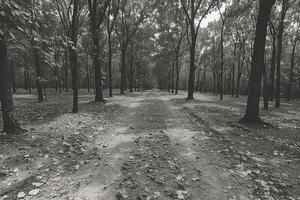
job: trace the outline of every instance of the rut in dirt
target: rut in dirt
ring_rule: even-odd
[[[168,109],[164,101],[155,99],[141,101],[144,105],[138,109],[133,118],[134,123],[133,126],[136,130],[136,134],[139,134],[139,137],[135,139],[133,147],[130,152],[131,156],[122,164],[121,168],[122,176],[118,182],[118,188],[117,199],[149,199],[154,198],[167,199],[171,199],[183,197],[186,186],[181,176],[182,170],[178,165],[176,157],[178,154],[171,144],[170,139],[166,134],[167,122],[166,120],[169,113]]]

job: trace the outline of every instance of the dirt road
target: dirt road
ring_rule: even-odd
[[[186,96],[182,94],[176,96],[169,93],[154,91],[139,93],[134,93],[128,96],[116,96],[107,103],[105,107],[106,113],[99,115],[95,112],[93,116],[79,115],[77,121],[85,125],[78,131],[91,139],[85,143],[86,149],[79,157],[72,157],[71,161],[66,159],[57,161],[52,168],[43,168],[45,175],[39,173],[31,182],[42,182],[42,185],[38,186],[38,193],[34,195],[27,194],[20,199],[53,199],[120,200],[159,199],[164,200],[173,199],[210,200],[214,199],[218,200],[227,199],[235,200],[260,199],[298,199],[298,188],[284,183],[278,185],[269,181],[260,178],[260,174],[264,173],[262,166],[262,160],[252,154],[244,153],[238,148],[233,148],[234,141],[229,139],[226,134],[230,128],[226,127],[221,130],[212,120],[198,115],[193,112],[195,101],[187,105],[181,101]],[[290,181],[294,185],[299,183],[299,177]],[[212,99],[202,96],[202,101],[208,102]],[[255,167],[251,168],[244,163],[252,163]],[[57,119],[48,126],[55,126]],[[299,165],[295,165],[295,171],[289,171],[294,174]],[[244,128],[248,131],[246,127],[238,127],[239,130]],[[248,161],[251,156],[256,159]],[[19,194],[21,189],[14,193]],[[54,172],[47,174],[49,170]]]
[[[100,160],[90,161],[91,164],[86,166],[71,177],[72,181],[81,183],[77,190],[66,196],[76,199],[199,199],[247,199],[251,194],[247,186],[247,180],[233,178],[224,167],[225,160],[218,156],[218,152],[211,151],[214,139],[214,134],[208,130],[200,123],[183,110],[182,106],[177,106],[171,101],[174,96],[166,93],[148,92],[141,94],[130,97],[118,97],[108,104],[122,106],[125,110],[111,118],[113,122],[105,127],[105,133],[98,136],[95,141],[95,145],[99,150]]]

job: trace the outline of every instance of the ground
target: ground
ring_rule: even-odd
[[[15,95],[16,112],[21,125],[29,131],[24,135],[12,137],[0,135],[0,199],[27,199],[38,200],[49,199],[100,200],[185,199],[197,200],[226,199],[236,200],[259,199],[281,199],[300,200],[300,103],[296,101],[284,102],[281,109],[273,109],[262,112],[261,117],[266,121],[274,125],[274,128],[259,126],[247,126],[236,123],[244,112],[246,99],[226,96],[224,101],[219,101],[217,96],[206,94],[195,94],[195,101],[185,101],[186,93],[182,91],[177,95],[155,90],[133,93],[123,96],[116,95],[112,98],[108,98],[105,104],[91,102],[93,95],[81,89],[80,94],[80,113],[71,114],[71,94],[50,92],[47,102],[38,103],[35,96],[21,91]]]

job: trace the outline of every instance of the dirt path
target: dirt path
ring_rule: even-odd
[[[89,158],[83,159],[73,166],[77,171],[61,176],[54,176],[47,181],[39,196],[29,199],[85,199],[92,200],[101,199],[105,200],[138,199],[215,199],[248,199],[249,191],[243,185],[245,181],[232,178],[224,166],[224,160],[211,150],[213,134],[207,130],[203,124],[196,121],[180,106],[175,106],[171,101],[174,96],[164,93],[148,92],[141,95],[134,95],[130,97],[116,97],[108,104],[112,108],[105,117],[97,120],[92,123],[93,129],[100,130],[101,133],[96,135],[94,142],[90,144],[94,151]],[[113,106],[121,106],[121,110],[115,110]],[[108,122],[103,126],[103,119]]]
[[[177,102],[182,96],[175,96],[168,93],[153,91],[141,93],[134,93],[129,96],[117,96],[110,100],[105,107],[107,113],[88,118],[86,122],[81,118],[82,123],[87,123],[84,129],[80,130],[80,134],[84,134],[91,139],[86,144],[87,148],[83,154],[70,160],[62,160],[60,164],[55,164],[48,174],[49,168],[42,168],[47,177],[37,176],[32,182],[42,182],[37,195],[26,195],[23,199],[41,199],[98,200],[140,200],[144,199],[148,200],[155,199],[167,200],[172,199],[209,200],[213,199],[220,200],[225,199],[236,200],[259,199],[273,199],[266,196],[270,191],[266,190],[267,186],[258,188],[259,184],[265,184],[261,181],[256,183],[248,177],[258,172],[249,170],[240,164],[239,160],[245,158],[232,153],[231,141],[227,140],[221,132],[209,125],[206,118],[201,118],[190,111],[190,105],[185,105]],[[257,190],[260,194],[254,195]],[[48,126],[54,126],[54,122]]]

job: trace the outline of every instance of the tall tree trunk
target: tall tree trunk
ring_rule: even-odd
[[[95,77],[95,102],[102,102],[104,101],[102,87],[102,76],[101,63],[99,59],[99,54],[100,50],[98,33],[96,29],[92,31],[93,37],[93,61]]]
[[[14,66],[12,60],[10,63],[11,71],[10,69],[11,75],[11,79],[12,85],[13,93],[16,93],[16,79]]]
[[[27,70],[26,74],[27,72],[27,78],[28,88],[28,92],[31,93],[31,85],[29,72]]]
[[[36,70],[36,85],[38,97],[38,101],[40,102],[44,101],[42,88],[41,77],[42,79],[41,67],[40,62],[39,53],[35,46],[35,45],[33,40],[33,46],[32,44],[33,49],[34,63]]]
[[[112,50],[111,37],[111,33],[109,33],[108,36],[108,70],[109,78],[108,76],[109,81],[108,79],[109,91],[109,97],[112,97],[113,96],[112,91]]]
[[[294,76],[293,78],[294,74],[294,71],[293,73],[295,62],[294,64],[295,55],[295,51],[297,43],[297,38],[293,43],[292,47],[293,46],[292,50],[291,59],[290,77],[289,80],[287,87],[287,101],[289,101],[291,97],[291,90],[293,82]]]
[[[223,100],[224,86],[223,75],[224,71],[223,67],[224,63],[224,49],[223,51],[224,43],[223,45],[224,41],[223,36],[225,21],[223,20],[221,29],[221,33],[220,50],[220,56],[221,60],[220,67],[220,100]]]
[[[236,56],[236,51],[237,43],[236,41],[234,45],[234,49],[233,58],[234,56],[232,71],[232,76],[231,89],[231,93],[232,97],[234,97],[235,87],[235,72]]]
[[[274,99],[274,81],[276,62],[276,35],[277,34],[273,33],[272,38],[272,52],[271,61],[270,78],[270,89],[269,93],[270,101],[273,101]]]
[[[68,92],[68,52],[66,48],[65,53],[64,57],[65,56],[64,71],[64,83],[65,91]]]
[[[204,65],[203,78],[203,84],[202,85],[203,89],[203,93],[206,93],[206,68]]]
[[[214,70],[213,75],[213,92],[215,96],[216,94],[216,73]]]
[[[120,90],[120,94],[124,94],[125,93],[126,77],[125,79],[126,75],[126,55],[127,45],[125,44],[123,44],[121,48],[121,77]]]
[[[251,70],[248,87],[249,87],[248,92],[247,106],[246,111],[244,116],[241,120],[241,122],[248,123],[257,123],[261,122],[259,115],[259,106],[261,87],[261,83],[262,73],[264,69],[264,59],[265,49],[266,37],[267,25],[270,13],[275,0],[259,0],[259,8],[257,20],[256,25],[255,37],[254,42],[254,48],[252,57]]]
[[[172,93],[174,93],[174,69],[175,65],[174,67],[175,63],[173,59],[172,63],[172,67],[171,76],[171,81]]]
[[[176,53],[176,77],[175,90],[175,94],[178,94],[179,80],[179,48]]]
[[[191,100],[195,98],[193,96],[194,90],[195,72],[194,61],[195,63],[195,57],[196,39],[197,35],[196,37],[195,31],[193,26],[191,26],[191,37],[190,54],[190,61],[189,72],[188,89],[188,93],[187,100]]]
[[[2,35],[0,38],[0,94],[1,106],[3,122],[3,131],[7,133],[8,134],[16,134],[24,132],[24,130],[20,128],[15,118],[14,111],[13,99],[11,85],[11,77],[7,59],[7,45],[4,37]]]
[[[89,66],[86,62],[86,66],[87,80],[87,87],[89,93],[90,91],[90,77]]]
[[[276,93],[275,104],[275,108],[279,108],[280,106],[281,87],[281,66],[280,68],[281,63],[282,45],[283,41],[284,23],[285,16],[287,8],[287,0],[285,1],[286,0],[282,1],[282,5],[281,18],[278,29],[278,40],[277,38],[278,44],[278,48],[276,60]]]
[[[263,98],[264,106],[264,110],[268,110],[269,108],[269,96],[268,92],[269,94],[268,81],[266,67],[267,66],[264,66],[263,77]]]
[[[130,79],[129,86],[130,92],[133,92],[133,83],[134,69],[133,64],[134,66],[133,57],[133,48],[131,49],[131,53],[130,58],[131,56],[130,61]]]
[[[77,22],[78,14],[78,10],[79,0],[74,0],[72,19],[71,28],[71,36],[70,38],[73,44],[72,45],[74,46],[69,46],[69,50],[71,66],[72,75],[72,79],[73,99],[73,107],[72,111],[73,113],[77,113],[78,111],[78,64],[76,48],[77,43],[78,29],[78,20]]]

